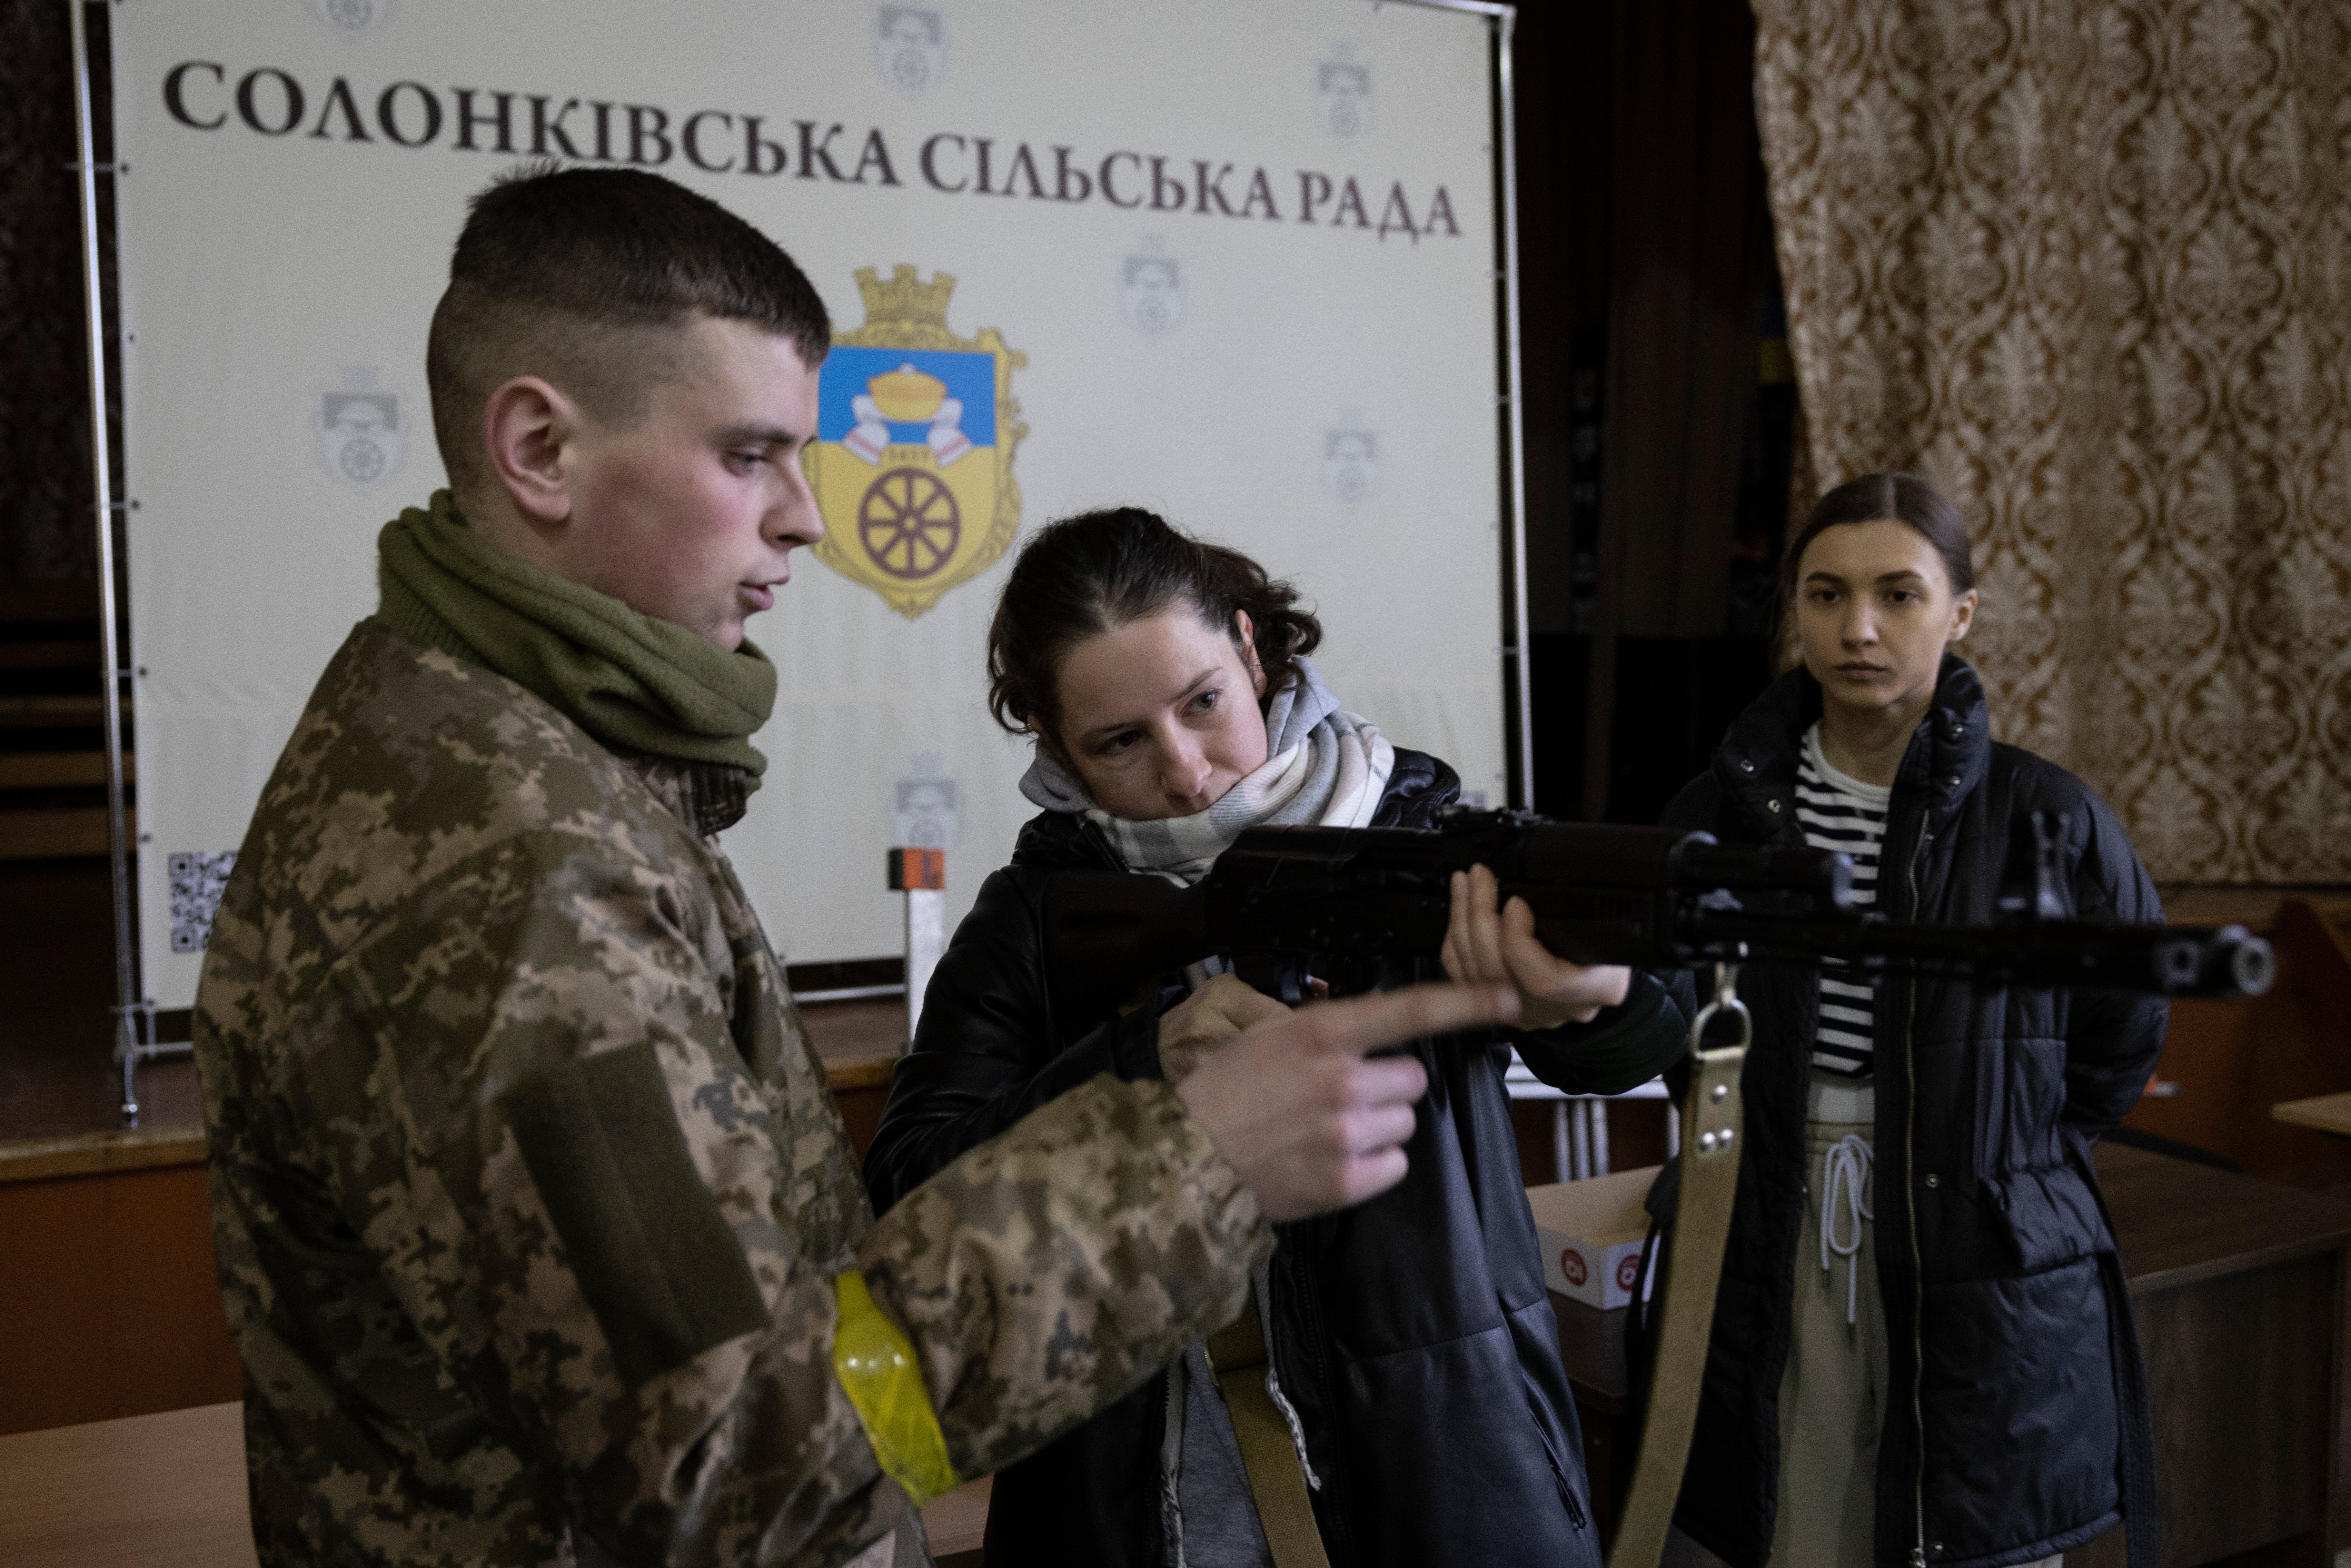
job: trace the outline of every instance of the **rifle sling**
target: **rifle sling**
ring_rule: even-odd
[[[1655,1351],[1646,1416],[1631,1483],[1607,1568],[1656,1568],[1678,1499],[1698,1406],[1716,1299],[1744,1144],[1740,1079],[1747,1047],[1740,1045],[1695,1052],[1695,1067],[1682,1109],[1679,1190],[1672,1228],[1670,1267]]]
[[[1266,1384],[1268,1359],[1254,1290],[1239,1320],[1210,1336],[1206,1346],[1210,1365],[1230,1416],[1249,1487],[1275,1568],[1330,1568],[1310,1500],[1302,1466],[1286,1422],[1273,1402]]]

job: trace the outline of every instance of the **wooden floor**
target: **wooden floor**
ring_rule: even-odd
[[[801,1009],[803,1020],[820,1054],[831,1062],[893,1058],[903,1052],[906,1036],[904,1005],[899,998],[875,1000],[811,1005]]]
[[[14,1568],[255,1568],[256,1555],[250,1532],[239,1406],[232,1403],[0,1437],[0,1563]],[[990,1487],[982,1479],[936,1500],[924,1510],[925,1525],[941,1568],[976,1568]]]

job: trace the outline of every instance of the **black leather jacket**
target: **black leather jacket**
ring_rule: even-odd
[[[1498,1038],[1418,1042],[1430,1078],[1404,1183],[1355,1209],[1280,1227],[1272,1271],[1271,1348],[1323,1487],[1312,1498],[1332,1568],[1423,1568],[1445,1563],[1561,1568],[1600,1563],[1572,1404],[1501,1081],[1508,1051]],[[901,1062],[865,1170],[876,1209],[883,1209],[944,1165],[1068,1088],[1104,1071],[1134,1080],[1159,1075],[1155,1007],[1120,1017],[1071,1016],[1047,987],[1041,962],[1041,890],[1055,870],[1119,868],[1101,837],[1070,815],[1045,813],[1025,826],[1011,865],[990,875],[931,981],[912,1053]],[[1155,1380],[996,1479],[987,1532],[987,1561],[1028,1567],[1160,1568],[1169,1559],[1158,1507],[1165,1385]],[[1580,1092],[1614,1092],[1651,1078],[1682,1051],[1681,1019],[1662,987],[1644,977],[1635,995],[1586,1027],[1518,1037],[1521,1055],[1547,1080]],[[1456,776],[1434,758],[1400,750],[1377,825],[1421,825],[1458,795]]]
[[[2152,1523],[2150,1437],[2127,1294],[2092,1165],[2092,1142],[2132,1108],[2160,1054],[2168,1017],[2162,999],[2105,994],[1973,990],[1967,981],[1892,977],[1879,988],[1876,1012],[1876,1255],[1890,1344],[1890,1387],[1876,1480],[1876,1562],[1959,1568],[2029,1562],[2074,1548],[2114,1526],[2130,1492],[2134,1531]],[[1810,972],[1751,969],[1740,981],[1756,1024],[1742,1082],[1747,1137],[1698,1424],[1676,1521],[1734,1568],[1757,1568],[1771,1550],[1776,1508],[1779,1389],[1787,1354],[1804,1175],[1806,1090],[1819,990]],[[1915,735],[1896,782],[1880,862],[1878,907],[1895,921],[1985,923],[2038,810],[2068,815],[2064,862],[2078,915],[2160,922],[2157,892],[2110,810],[2076,778],[2028,752],[1991,742],[1982,689],[1971,667],[1948,656],[1933,708]],[[1731,727],[1708,772],[1686,788],[1668,809],[1667,826],[1712,831],[1726,842],[1801,845],[1793,790],[1802,737],[1823,709],[1819,685],[1801,668],[1780,680]]]

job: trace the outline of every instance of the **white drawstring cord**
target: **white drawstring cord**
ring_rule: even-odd
[[[1269,1264],[1261,1264],[1254,1273],[1252,1286],[1256,1295],[1266,1354],[1265,1386],[1272,1402],[1282,1416],[1311,1490],[1321,1491],[1322,1483],[1312,1468],[1300,1416],[1280,1385],[1274,1354]]]
[[[1875,1155],[1869,1144],[1858,1134],[1845,1134],[1826,1151],[1821,1218],[1821,1267],[1825,1280],[1833,1273],[1832,1255],[1848,1260],[1848,1328],[1854,1327],[1857,1320],[1858,1266],[1855,1260],[1863,1241],[1863,1221],[1874,1219],[1874,1212],[1865,1194]],[[1851,1240],[1838,1239],[1838,1222],[1841,1212],[1850,1227]]]

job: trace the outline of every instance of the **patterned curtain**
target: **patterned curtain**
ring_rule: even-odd
[[[2351,878],[2351,0],[1757,0],[1759,110],[1813,465],[1823,487],[1867,470],[1912,468],[1959,502],[1974,530],[1983,610],[1967,647],[1984,675],[2000,736],[2079,772],[2116,808],[2159,880],[2294,883]]]

